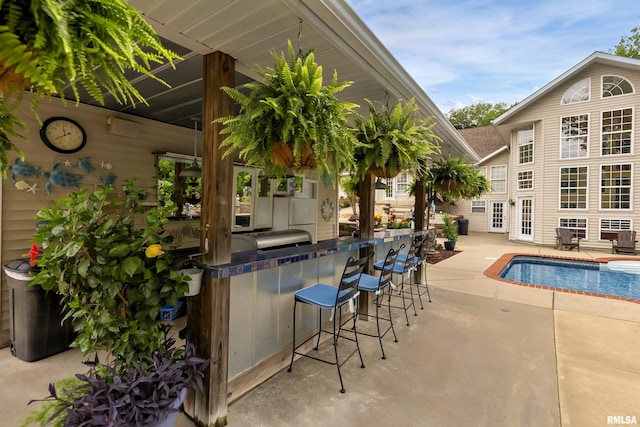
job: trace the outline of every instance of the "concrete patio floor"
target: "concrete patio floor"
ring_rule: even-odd
[[[487,278],[483,272],[504,253],[546,254],[585,258],[597,258],[611,256],[601,251],[561,252],[552,248],[509,242],[504,235],[473,234],[460,237],[456,248],[463,252],[427,269],[432,299],[415,317],[411,316],[409,328],[396,315],[397,344],[387,337],[385,341],[386,360],[381,360],[377,340],[364,336],[360,338],[366,368],[361,370],[358,358],[349,360],[342,369],[347,393],[341,395],[335,367],[304,358],[294,362],[293,372],[282,371],[229,406],[228,421],[230,426],[412,426],[542,426],[585,427],[640,422],[640,304],[524,287]],[[48,382],[78,372],[80,356],[74,349],[34,363],[23,362],[11,356],[8,349],[0,349],[0,427],[18,426],[28,413],[27,400],[46,396]],[[194,425],[182,414],[177,425],[183,427]],[[374,322],[359,322],[359,328],[371,329]]]

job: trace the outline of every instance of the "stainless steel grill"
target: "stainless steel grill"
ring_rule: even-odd
[[[254,250],[271,250],[279,248],[303,245],[311,243],[311,234],[303,230],[292,229],[290,230],[272,231],[256,233],[242,234],[236,234],[232,235],[231,248],[232,253]]]

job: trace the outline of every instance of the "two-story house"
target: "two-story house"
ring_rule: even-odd
[[[509,233],[509,239],[547,245],[555,244],[557,227],[569,228],[582,237],[581,247],[610,248],[611,244],[607,237],[619,230],[636,229],[640,216],[636,211],[639,201],[640,188],[635,178],[640,162],[639,136],[637,131],[636,108],[640,103],[640,60],[596,52],[540,89],[496,119],[493,124],[509,150],[498,148],[476,164],[485,169],[493,187],[491,193],[478,200],[458,204],[450,210],[470,218],[470,229],[480,231],[505,231]],[[500,209],[507,212],[500,221]],[[477,147],[470,138],[469,145]]]

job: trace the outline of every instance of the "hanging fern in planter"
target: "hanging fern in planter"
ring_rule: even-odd
[[[430,156],[439,151],[440,138],[433,133],[434,122],[429,118],[423,119],[418,118],[418,108],[415,104],[415,100],[411,99],[403,105],[400,99],[390,111],[382,105],[377,108],[369,99],[369,117],[365,119],[357,119],[356,124],[356,136],[361,144],[355,151],[356,166],[355,175],[356,179],[362,180],[367,172],[371,172],[378,176],[387,178],[395,176],[402,170],[408,171],[416,175],[421,175]]]
[[[165,84],[150,72],[151,64],[178,59],[178,55],[163,47],[156,33],[135,9],[123,0],[1,0],[0,5],[0,92],[7,101],[0,105],[0,116],[13,116],[13,112],[19,105],[19,100],[25,88],[35,94],[32,107],[35,112],[40,97],[50,95],[65,99],[64,89],[68,85],[73,93],[75,100],[79,100],[79,89],[83,88],[97,102],[104,105],[104,92],[108,93],[121,103],[147,102],[128,80],[126,73],[130,71],[138,72]],[[17,122],[16,118],[0,122],[0,169],[5,179],[8,164],[5,160],[8,151],[15,151],[22,157],[15,144],[3,142],[15,135],[11,124]]]
[[[255,69],[263,81],[244,84],[243,90],[227,87],[222,88],[241,107],[238,115],[217,118],[215,122],[225,124],[221,134],[228,135],[222,144],[225,156],[236,153],[249,165],[262,167],[269,175],[284,176],[292,170],[318,168],[326,175],[330,175],[331,167],[338,170],[353,167],[353,151],[358,142],[347,125],[347,119],[359,105],[337,99],[338,93],[350,86],[352,82],[339,82],[335,71],[331,84],[323,86],[322,67],[316,63],[314,53],[310,52],[304,57],[297,57],[290,40],[288,46],[288,57],[283,53],[272,52],[275,62],[274,68]]]

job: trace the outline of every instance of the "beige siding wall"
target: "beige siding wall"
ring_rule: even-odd
[[[500,153],[478,166],[485,169],[487,178],[490,178],[490,174],[491,166],[507,166],[507,181],[506,183],[507,189],[506,193],[489,193],[482,196],[478,200],[485,201],[485,213],[472,212],[472,201],[468,200],[460,200],[449,206],[450,212],[455,215],[460,215],[469,220],[469,232],[490,232],[490,218],[491,202],[505,202],[505,226],[509,225],[509,212],[511,207],[508,202],[509,192],[513,190],[513,183],[509,176],[509,153],[505,151]],[[504,232],[507,232],[507,227]]]
[[[555,244],[555,229],[559,223],[559,218],[587,218],[587,235],[582,245],[588,247],[607,249],[611,247],[610,241],[599,240],[599,218],[632,219],[633,228],[640,226],[640,218],[636,212],[639,201],[640,187],[637,183],[640,164],[640,134],[637,128],[640,100],[640,71],[596,64],[577,74],[561,85],[536,101],[532,105],[510,118],[509,124],[513,126],[510,175],[515,188],[517,173],[533,166],[535,191],[519,193],[516,189],[511,193],[514,200],[520,195],[531,195],[534,199],[534,243],[549,245]],[[600,209],[600,168],[602,164],[618,164],[631,162],[633,173],[632,209],[627,211],[604,211]],[[601,128],[601,112],[623,108],[634,108],[633,151],[632,155],[600,156]],[[589,114],[589,138],[588,157],[576,159],[560,159],[560,147],[561,117],[580,114]],[[588,207],[584,210],[559,208],[559,191],[560,167],[588,166]],[[530,123],[535,124],[535,159],[533,165],[517,165],[517,128]],[[623,76],[635,86],[635,94],[601,98],[601,77],[608,74]],[[560,99],[569,86],[578,81],[590,77],[590,93],[591,97],[589,101],[560,106]],[[513,240],[517,238],[517,209],[513,208],[510,235]]]

